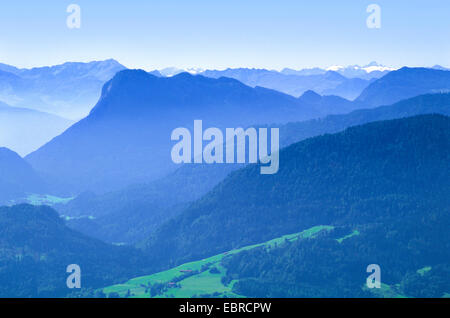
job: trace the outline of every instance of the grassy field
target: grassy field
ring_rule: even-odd
[[[322,225],[316,226],[301,232],[287,235],[262,243],[244,247],[220,254],[201,260],[184,264],[168,270],[150,275],[134,278],[124,283],[111,286],[104,288],[103,292],[108,295],[111,293],[118,293],[120,297],[145,298],[150,297],[150,286],[157,284],[162,284],[164,291],[155,297],[164,297],[187,298],[198,297],[207,295],[217,297],[243,297],[232,292],[232,288],[235,282],[234,280],[229,285],[224,285],[221,280],[225,275],[225,270],[221,264],[223,258],[243,251],[259,247],[272,248],[283,244],[287,241],[294,241],[300,239],[312,238],[320,232],[325,230],[327,231],[334,228],[331,226]]]
[[[230,297],[239,298],[244,296],[233,293],[233,286],[237,281],[233,281],[227,285],[222,282],[222,278],[226,276],[226,270],[222,265],[222,260],[226,257],[243,251],[261,247],[269,249],[275,248],[284,244],[288,241],[292,242],[301,239],[314,238],[319,232],[333,230],[334,226],[321,225],[296,233],[282,236],[263,243],[247,246],[193,262],[183,264],[177,267],[161,272],[150,275],[134,278],[124,283],[103,288],[103,292],[108,296],[111,293],[117,293],[120,297],[141,298],[150,298],[150,286],[157,284],[163,287],[161,292],[154,296],[156,298],[181,298],[204,297]],[[383,298],[408,298],[402,292],[399,284],[389,285],[381,282],[381,288],[377,288],[369,289],[365,284],[362,288],[368,291],[376,297]],[[356,229],[353,232],[343,237],[335,240],[341,243],[345,240],[360,234]],[[417,273],[423,275],[433,268],[429,266],[417,270]],[[449,292],[442,297],[450,297]]]
[[[365,284],[363,287],[364,290],[369,290],[375,297],[384,298],[409,298],[398,291],[398,287],[397,285],[393,286],[387,284],[381,283],[381,288],[375,288],[369,289]]]
[[[366,285],[362,286],[364,290],[369,290],[375,297],[386,298],[408,298],[411,296],[404,295],[401,289],[399,284],[391,285],[381,283],[381,288],[377,289],[378,288],[368,289]],[[427,266],[417,270],[417,274],[423,275],[431,270],[432,268],[431,266]],[[450,293],[446,293],[441,297],[444,298],[450,298]]]
[[[357,230],[354,230],[353,232],[341,238],[337,239],[338,242],[341,243],[346,239],[351,238],[351,237],[359,235],[361,233]]]
[[[431,266],[427,266],[422,268],[418,270],[417,269],[417,273],[423,276],[426,272],[430,271],[432,268]]]
[[[68,198],[63,198],[51,195],[45,194],[46,195],[38,194],[28,194],[28,195],[19,199],[10,200],[7,202],[5,202],[6,205],[11,206],[18,204],[27,203],[27,204],[36,205],[43,205],[52,206],[58,204],[65,204],[72,200],[73,199],[72,197]]]
[[[29,204],[36,205],[47,205],[51,206],[57,204],[64,204],[68,202],[74,198],[62,198],[50,195],[30,194],[26,199],[26,200]]]

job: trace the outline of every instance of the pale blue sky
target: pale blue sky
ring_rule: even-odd
[[[59,64],[68,61],[86,61],[114,58],[128,67],[150,69],[160,68],[168,66],[214,68],[237,67],[259,67],[279,69],[285,67],[299,68],[317,66],[364,64],[374,60],[390,66],[430,66],[436,64],[450,67],[450,0],[371,0],[317,0],[313,1],[283,0],[118,0],[16,0],[0,2],[0,62],[25,67]],[[73,2],[81,6],[82,29],[68,29],[66,25],[66,7]],[[380,4],[382,23],[381,29],[368,29],[366,25],[366,7],[372,3]]]

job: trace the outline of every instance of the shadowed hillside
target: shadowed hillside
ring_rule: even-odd
[[[160,264],[178,264],[183,261],[201,258],[241,246],[259,242],[288,233],[294,233],[318,224],[338,225],[361,224],[372,222],[386,222],[393,218],[397,220],[415,215],[424,209],[446,209],[449,205],[450,182],[448,177],[450,170],[450,118],[438,115],[426,115],[403,119],[377,122],[350,128],[341,133],[312,138],[285,148],[280,153],[280,170],[277,174],[268,176],[259,174],[258,166],[250,166],[233,173],[201,199],[194,203],[180,215],[162,226],[147,242],[146,249],[154,255],[159,255]]]

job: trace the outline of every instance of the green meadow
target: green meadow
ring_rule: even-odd
[[[26,200],[29,204],[36,205],[47,205],[52,206],[56,204],[65,204],[72,200],[74,198],[63,198],[46,194],[47,195],[34,194],[30,194],[26,199]]]
[[[354,230],[353,232],[341,238],[337,239],[338,243],[342,243],[345,240],[354,236],[356,236],[360,234],[361,233],[357,230]]]
[[[301,232],[282,236],[263,243],[247,246],[201,260],[183,264],[174,268],[161,272],[150,275],[134,278],[124,283],[111,286],[104,288],[103,291],[107,296],[111,293],[117,293],[120,297],[143,298],[147,298],[151,297],[150,292],[151,286],[158,284],[163,286],[163,292],[154,297],[171,298],[188,298],[204,296],[206,295],[216,297],[243,297],[232,292],[235,281],[233,281],[227,285],[222,284],[222,279],[226,274],[221,262],[224,258],[242,251],[262,247],[270,249],[281,245],[288,241],[295,241],[299,239],[313,238],[318,232],[332,230],[334,226],[320,225],[311,228]]]

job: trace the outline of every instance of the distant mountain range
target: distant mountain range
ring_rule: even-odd
[[[355,99],[360,93],[371,81],[358,78],[349,79],[334,71],[326,71],[325,73],[310,75],[287,75],[279,72],[273,71],[253,69],[228,69],[223,71],[206,71],[200,74],[205,76],[214,78],[227,77],[236,79],[252,87],[257,87],[257,86],[274,89],[296,97],[300,96],[308,90],[312,90],[320,94],[337,95],[349,99]]]
[[[404,99],[419,95],[430,93],[443,93],[450,92],[450,71],[422,68],[411,68],[405,67],[393,72],[392,72],[370,84],[361,94],[356,100],[364,104],[375,106],[390,104]]]
[[[431,68],[433,69],[440,70],[449,71],[450,69],[442,66],[440,65],[435,65]]]
[[[115,60],[105,60],[86,63],[71,62],[49,67],[38,67],[30,69],[20,69],[10,65],[0,64],[0,101],[12,106],[32,109],[57,115],[68,119],[77,120],[87,115],[100,96],[101,89],[104,83],[113,77],[117,72],[126,68]]]
[[[391,71],[398,69],[394,67],[385,66],[374,61],[364,66],[354,65],[346,66],[335,65],[331,66],[326,69],[328,71],[335,71],[344,76],[348,78],[355,78],[370,79],[379,78],[385,75]]]
[[[12,149],[22,155],[26,155],[46,143],[69,127],[74,122],[65,118],[79,119],[87,115],[99,99],[102,85],[125,67],[113,59],[99,62],[80,63],[70,62],[54,66],[23,69],[0,63],[0,145]],[[194,69],[188,69],[189,72],[214,78],[227,77],[237,79],[243,83],[252,87],[266,87],[300,97],[300,101],[314,101],[309,106],[316,109],[309,114],[310,118],[335,113],[342,113],[369,106],[376,106],[390,104],[400,100],[421,94],[445,91],[449,89],[447,68],[437,65],[429,69],[421,68],[406,68],[396,71],[391,68],[373,62],[362,67],[356,65],[347,67],[333,66],[326,69],[316,68],[299,70],[285,69],[280,72],[261,69],[229,69],[222,71]],[[169,68],[149,73],[158,77],[172,76],[182,70],[174,68]],[[335,96],[358,100],[355,105]],[[313,92],[317,95],[326,95],[321,100],[312,98]],[[391,72],[390,76],[383,76]],[[40,111],[34,113],[30,110]]]
[[[192,74],[200,74],[212,78],[228,77],[236,79],[252,87],[260,86],[273,89],[298,97],[308,90],[312,90],[322,95],[336,95],[351,100],[357,97],[361,92],[372,80],[383,76],[389,72],[396,69],[373,62],[365,66],[359,66],[355,65],[346,67],[338,66],[334,66],[327,68],[316,68],[297,70],[286,68],[279,72],[274,70],[241,68],[221,70],[186,69],[168,68],[159,71],[162,76],[172,76],[184,72],[188,72]]]
[[[356,78],[369,79],[382,77],[390,71],[397,69],[395,68],[382,65],[376,62],[372,62],[363,66],[355,65],[345,66],[335,65],[325,68],[316,67],[297,70],[290,68],[285,68],[279,72],[286,75],[296,75],[301,76],[320,75],[324,74],[328,71],[334,71],[348,78]],[[187,68],[183,69],[174,67],[168,67],[163,69],[157,70],[162,76],[170,77],[183,72],[187,72],[193,74],[201,74],[205,75],[206,72],[215,71],[223,71],[221,70],[207,70],[200,68]],[[258,72],[262,70],[277,72],[277,71],[266,69],[255,69],[229,68],[225,71],[240,70],[238,69]],[[443,68],[437,64],[434,68]]]
[[[450,72],[438,69],[414,68],[401,68],[373,81],[354,102],[335,96],[322,96],[310,89],[297,98],[272,90],[259,87],[251,88],[233,79],[222,77],[215,79],[183,73],[172,77],[157,77],[142,71],[127,71],[106,84],[97,105],[87,117],[65,131],[71,122],[49,114],[0,104],[0,145],[14,150],[24,156],[43,144],[48,143],[26,158],[52,184],[63,193],[68,191],[73,194],[88,190],[101,192],[125,187],[136,182],[146,182],[157,179],[172,171],[175,167],[167,156],[171,143],[166,138],[175,127],[191,127],[194,119],[202,118],[207,126],[232,127],[254,125],[277,124],[323,117],[327,115],[347,113],[357,109],[386,105],[424,93],[444,92],[450,89]],[[98,85],[116,70],[124,67],[112,60],[102,62],[80,63],[68,63],[58,66],[26,70],[0,64],[0,87],[6,88],[10,84],[17,88],[34,78],[37,83],[51,83],[52,90],[58,91],[58,81],[64,82],[61,87],[69,89],[69,82],[87,82],[94,79]],[[320,75],[311,75],[338,81],[344,77],[333,70]],[[266,70],[257,71],[241,70],[242,74],[248,74],[246,81],[250,81],[256,73],[267,74]],[[152,157],[152,167],[147,163]],[[111,152],[119,155],[111,157]],[[24,85],[30,90],[35,88]],[[116,169],[119,164],[123,169]]]
[[[180,127],[191,128],[195,119],[202,119],[206,127],[233,128],[265,123],[283,123],[321,117],[331,113],[343,113],[362,106],[358,103],[353,103],[339,97],[323,97],[311,92],[298,99],[276,91],[259,87],[251,88],[234,79],[224,78],[215,79],[183,73],[169,78],[157,77],[139,70],[126,70],[120,72],[110,81],[105,84],[100,100],[87,117],[74,125],[50,142],[26,157],[33,166],[60,189],[78,192],[86,190],[102,191],[120,188],[135,182],[144,182],[164,176],[175,168],[170,157],[170,135],[173,129]]]
[[[72,124],[73,122],[64,118],[54,115],[42,112],[24,108],[12,107],[4,103],[0,102],[0,146],[9,148],[24,156],[37,149],[49,141],[54,137],[60,134]]]
[[[246,127],[250,125],[279,124],[323,117],[329,114],[345,113],[357,109],[374,107],[384,100],[384,105],[414,96],[419,92],[440,92],[450,85],[450,72],[430,69],[403,69],[392,72],[371,84],[354,103],[336,96],[321,96],[309,90],[298,98],[261,87],[251,88],[234,79],[223,77],[216,79],[182,73],[172,77],[156,77],[143,71],[129,70],[122,71],[104,85],[101,98],[89,115],[56,138],[27,157],[32,166],[61,191],[73,194],[88,190],[100,192],[122,188],[137,182],[147,182],[164,176],[175,168],[168,155],[172,144],[168,138],[175,127],[192,128],[193,120],[201,118],[208,127]],[[389,94],[393,86],[399,89]],[[336,73],[332,76],[343,77]]]
[[[102,87],[105,82],[113,77],[116,72],[126,68],[114,60],[105,61],[83,63],[71,62],[49,67],[38,67],[30,69],[21,69],[5,64],[0,64],[0,146],[9,148],[24,156],[35,150],[49,141],[54,137],[60,134],[72,124],[88,114],[91,109],[99,99]]]

